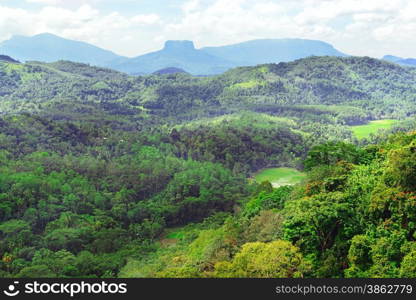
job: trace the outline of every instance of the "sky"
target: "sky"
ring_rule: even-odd
[[[389,54],[405,57],[416,57],[416,0],[410,0],[175,0],[0,0],[0,42],[8,39],[15,35],[29,36],[46,32],[68,38],[87,42],[112,51],[118,54],[132,57],[160,49],[166,40],[192,40],[197,47],[226,45],[254,39],[269,38],[300,38],[320,40],[330,43],[337,49],[350,55],[380,57]]]

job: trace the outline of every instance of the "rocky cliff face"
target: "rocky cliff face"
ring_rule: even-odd
[[[196,50],[193,42],[192,41],[184,40],[181,41],[177,40],[168,40],[170,41],[166,41],[163,50],[166,51],[192,51]]]

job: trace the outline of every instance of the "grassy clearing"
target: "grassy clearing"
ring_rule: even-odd
[[[372,121],[365,125],[351,126],[351,129],[356,137],[360,139],[368,138],[371,134],[377,133],[379,130],[383,129],[387,129],[391,128],[394,124],[398,122],[397,120],[378,120],[376,121]]]
[[[293,185],[298,183],[302,181],[306,175],[298,170],[291,168],[268,168],[270,169],[265,169],[257,173],[254,177],[256,182],[260,183],[264,181],[269,181],[274,187],[278,187],[288,185]]]
[[[251,80],[246,82],[237,83],[231,86],[230,85],[230,89],[249,89],[261,86],[265,86],[265,83],[261,81],[255,80]]]
[[[175,126],[175,128],[179,129],[184,127],[189,129],[196,128],[200,126],[218,126],[222,124],[231,124],[237,127],[245,127],[268,128],[274,128],[278,126],[290,126],[288,127],[296,126],[296,121],[292,119],[283,117],[279,117],[261,113],[250,112],[248,111],[242,111],[244,112],[229,114],[212,118],[203,118],[195,121],[191,121],[185,124]]]

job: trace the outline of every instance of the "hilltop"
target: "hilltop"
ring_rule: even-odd
[[[51,113],[55,108],[60,107],[56,113],[60,115],[65,113],[65,109],[76,110],[81,113],[85,110],[77,107],[93,106],[97,109],[134,116],[142,115],[171,117],[176,119],[187,118],[194,114],[222,114],[244,109],[266,112],[297,114],[297,110],[313,109],[316,113],[317,108],[307,108],[312,105],[325,105],[352,106],[360,111],[343,112],[344,118],[363,119],[396,118],[400,116],[409,116],[415,113],[416,70],[379,60],[366,57],[311,57],[287,63],[269,64],[252,67],[241,67],[233,69],[221,75],[205,78],[193,77],[184,73],[174,73],[167,77],[154,75],[139,77],[130,76],[110,69],[94,67],[83,64],[62,61],[50,64],[33,62],[17,65],[1,63],[0,70],[3,74],[0,89],[3,111],[38,112]]]

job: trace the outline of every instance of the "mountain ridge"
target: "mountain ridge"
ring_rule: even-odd
[[[262,39],[248,41],[241,43],[215,47],[207,47],[196,49],[192,41],[183,41],[167,40],[163,49],[134,57],[129,58],[84,42],[67,39],[47,32],[30,37],[24,36],[14,36],[10,39],[0,43],[0,54],[8,55],[22,61],[32,61],[53,62],[61,60],[65,60],[89,64],[101,67],[107,67],[134,75],[150,74],[166,68],[178,68],[194,75],[213,75],[222,73],[232,68],[240,66],[253,66],[258,64],[286,62],[310,56],[345,56],[347,55],[337,50],[331,45],[323,41],[300,39]]]
[[[194,75],[214,75],[222,73],[234,67],[259,65],[260,64],[286,62],[311,56],[334,56],[345,57],[347,55],[337,50],[331,45],[322,41],[301,39],[259,39],[236,44],[214,47],[207,47],[196,49],[192,41],[167,41],[163,49],[158,51],[132,58],[119,65],[110,65],[114,69],[134,74],[134,70],[141,70],[141,74],[153,73],[155,69],[160,69],[172,67],[183,69],[188,72]]]
[[[174,73],[167,76],[160,76],[156,74],[145,76],[132,76],[106,68],[93,67],[83,64],[64,61],[53,63],[32,62],[16,65],[0,62],[0,71],[3,75],[1,79],[0,93],[3,112],[22,112],[45,111],[54,111],[50,105],[61,108],[55,111],[56,115],[65,114],[63,107],[84,112],[91,111],[90,106],[134,116],[144,114],[174,118],[178,118],[194,112],[201,115],[209,114],[218,115],[241,109],[278,113],[289,110],[293,112],[307,105],[331,105],[354,106],[361,110],[366,110],[364,114],[354,112],[353,118],[346,118],[346,123],[354,123],[356,119],[371,119],[396,118],[399,114],[413,115],[416,110],[415,100],[416,88],[416,70],[392,63],[367,57],[308,57],[293,62],[234,68],[220,75],[205,77],[198,77],[183,73]],[[72,104],[72,99],[79,99],[79,104]],[[80,104],[84,108],[76,108]]]
[[[396,63],[401,65],[406,66],[416,67],[416,59],[414,58],[404,58],[396,56],[390,55],[386,55],[381,59],[391,62]]]
[[[164,49],[135,57],[127,60],[121,64],[108,66],[117,70],[132,74],[136,74],[140,75],[145,74],[149,74],[161,69],[174,67],[185,70],[185,71],[194,75],[209,75],[221,73],[235,66],[233,63],[209,54],[195,48],[192,41],[174,41],[170,40],[165,43]]]
[[[239,66],[249,66],[261,64],[285,62],[292,61],[310,56],[336,56],[343,57],[347,55],[337,50],[331,45],[325,42],[317,40],[303,39],[292,38],[292,39],[287,38],[285,39],[257,39],[229,45],[214,47],[207,47],[201,48],[202,51],[226,59],[234,61]]]
[[[113,61],[123,60],[125,58],[116,54],[109,50],[105,50],[101,48],[85,42],[72,40],[60,37],[56,35],[48,33],[42,33],[31,37],[18,35],[0,43],[0,54],[4,54],[15,58],[21,61],[33,61],[52,62],[62,60],[68,60],[76,62],[85,63],[100,66],[105,66]]]

